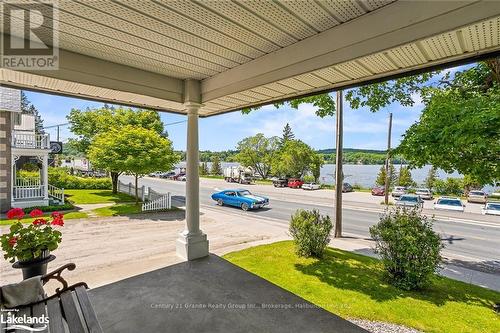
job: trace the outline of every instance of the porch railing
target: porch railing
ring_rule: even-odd
[[[44,196],[44,187],[42,186],[14,186],[13,189],[13,199],[17,200],[43,198]]]
[[[16,148],[21,148],[42,149],[50,149],[50,139],[48,134],[43,134],[25,133],[14,131],[12,134],[12,146]]]
[[[48,186],[48,190],[49,196],[50,196],[57,199],[62,203],[60,204],[64,204],[64,188],[59,188],[49,184]]]
[[[32,177],[33,178],[17,178],[16,181],[15,186],[21,186],[28,187],[39,186],[41,185],[41,181],[40,178],[36,178]]]

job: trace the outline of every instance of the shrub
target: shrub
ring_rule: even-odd
[[[68,174],[66,169],[62,168],[49,168],[49,183],[54,186],[67,189],[111,189],[112,187],[111,178],[104,178],[80,177]]]
[[[310,175],[306,175],[303,177],[303,181],[306,183],[311,183],[315,182],[315,180],[314,176]]]
[[[318,210],[309,211],[300,209],[296,211],[294,215],[292,215],[290,223],[289,230],[294,240],[296,248],[296,253],[300,256],[311,257],[309,256],[321,257],[330,240],[330,233],[333,226],[329,216],[321,216]]]
[[[438,268],[441,261],[440,251],[443,247],[439,235],[433,231],[432,226],[433,220],[420,214],[417,210],[411,209],[411,210],[399,208],[388,212],[383,215],[378,223],[370,228],[370,233],[376,244],[376,252],[381,256],[387,278],[390,283],[404,290],[411,290],[420,289],[424,287],[429,283],[431,278]]]

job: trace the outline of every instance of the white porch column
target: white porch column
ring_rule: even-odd
[[[188,115],[187,132],[186,163],[186,230],[180,233],[176,243],[176,249],[177,255],[187,260],[191,260],[207,256],[208,254],[208,243],[207,236],[200,230],[199,223],[200,212],[199,195],[199,172],[198,168],[199,164],[198,135],[198,111],[202,104],[197,103],[187,102],[186,107]]]
[[[44,199],[47,200],[49,199],[48,192],[48,154],[44,154],[42,158],[42,177],[44,192]]]

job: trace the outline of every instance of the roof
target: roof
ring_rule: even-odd
[[[500,7],[496,1],[435,1],[372,0],[242,1],[94,1],[61,1],[58,18],[60,70],[54,71],[16,71],[0,68],[0,83],[16,87],[180,113],[185,113],[185,101],[203,102],[199,115],[208,116],[295,97],[349,87],[448,64],[470,61],[497,54],[500,49]],[[44,25],[46,35],[52,32]]]

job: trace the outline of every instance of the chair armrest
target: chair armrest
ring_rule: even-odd
[[[68,289],[68,284],[67,282],[61,275],[64,270],[67,269],[72,272],[76,267],[77,266],[73,263],[69,263],[62,266],[47,274],[43,276],[42,276],[41,280],[44,285],[50,281],[51,280],[55,280],[59,281],[62,285],[62,288],[58,288],[55,290],[57,294],[58,293],[64,290]]]

